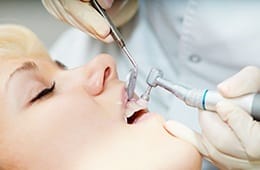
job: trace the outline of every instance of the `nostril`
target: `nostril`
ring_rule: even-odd
[[[105,82],[106,82],[109,77],[111,73],[111,68],[109,67],[107,67],[104,72],[103,84],[103,86]]]

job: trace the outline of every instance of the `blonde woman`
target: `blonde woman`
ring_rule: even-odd
[[[182,170],[201,169],[201,157],[197,150],[189,144],[170,135],[163,127],[164,121],[162,117],[148,111],[141,105],[137,103],[138,99],[127,104],[124,83],[117,79],[116,65],[112,58],[105,54],[100,54],[87,64],[78,68],[68,70],[61,64],[52,60],[45,49],[34,34],[24,27],[12,25],[1,25],[0,30],[0,137],[0,170],[84,170],[88,169],[95,170],[134,170],[170,170],[175,169]],[[126,113],[137,112],[141,110],[138,115],[127,119]]]

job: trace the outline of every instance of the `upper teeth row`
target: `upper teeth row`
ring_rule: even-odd
[[[127,118],[131,117],[134,113],[140,110],[148,108],[147,107],[147,102],[145,100],[141,99],[140,99],[136,101],[129,101],[127,104],[127,105],[126,109],[125,114]]]

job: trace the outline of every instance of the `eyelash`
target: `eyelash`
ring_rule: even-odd
[[[56,64],[60,67],[66,70],[67,70],[67,66],[61,62],[57,60],[55,60]]]
[[[55,87],[55,82],[53,82],[51,87],[47,88],[46,88],[41,91],[32,99],[31,99],[30,103],[32,103],[42,98],[43,97],[44,97],[54,91]]]

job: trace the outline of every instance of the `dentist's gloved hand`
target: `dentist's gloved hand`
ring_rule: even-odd
[[[71,25],[81,30],[81,31],[89,33],[92,37],[96,38],[104,42],[112,42],[113,40],[112,36],[108,33],[110,33],[110,28],[109,26],[101,15],[91,6],[90,1],[91,0],[42,0],[42,2],[45,7],[48,11],[48,12],[54,16],[58,19]],[[97,0],[98,2],[102,7],[102,8],[107,9],[111,7],[112,6],[113,0]]]
[[[218,167],[222,169],[260,169],[260,122],[254,121],[250,115],[240,108],[231,104],[231,103],[221,101],[217,105],[217,113],[205,111],[200,111],[200,115],[199,118],[202,131],[202,134],[197,133],[177,122],[172,121],[168,121],[165,126],[169,133],[185,140],[193,144],[205,158],[209,160]],[[247,67],[232,77],[221,83],[218,87],[218,89],[223,96],[228,97],[234,97],[260,91],[260,69],[255,67]]]
[[[87,33],[93,37],[102,41],[108,43],[112,42],[114,40],[110,34],[110,27],[102,16],[92,6],[90,2],[92,0],[42,0],[43,4],[50,14],[54,15],[58,19],[71,25],[81,30],[82,31]],[[106,9],[108,14],[111,18],[115,26],[119,27],[131,20],[136,13],[138,9],[138,0],[116,0],[114,3],[114,0],[97,0],[103,9]]]

